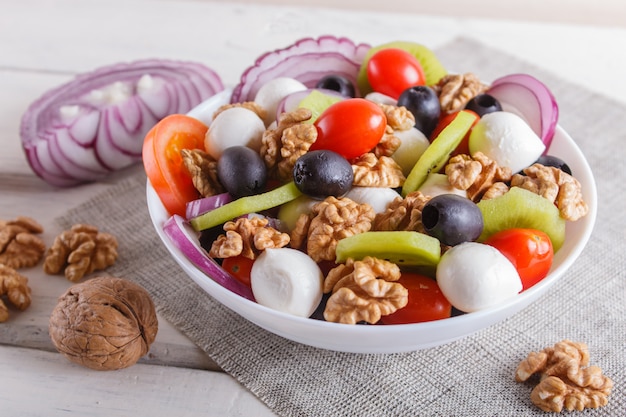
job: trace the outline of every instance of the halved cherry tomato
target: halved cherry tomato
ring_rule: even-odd
[[[330,150],[338,153],[347,159],[355,158],[373,149],[378,143],[384,134],[387,122],[386,117],[380,106],[371,101],[360,98],[351,98],[332,104],[313,122],[319,135],[309,150]]]
[[[199,193],[193,185],[192,179],[183,162],[181,149],[204,149],[204,139],[208,127],[198,120],[189,116],[178,114],[166,116],[160,121],[147,133],[143,143],[142,156],[144,167],[149,181],[165,207],[170,214],[177,214],[184,216],[187,202],[199,197]]]
[[[496,233],[484,242],[496,248],[508,258],[516,268],[521,278],[524,290],[528,289],[547,276],[552,265],[554,254],[552,244],[548,235],[541,231],[533,229],[513,228]]]
[[[393,98],[397,99],[404,90],[411,87],[425,84],[425,77],[423,68],[415,56],[405,50],[397,48],[384,48],[373,54],[367,64],[367,74],[368,80],[374,91],[384,94]]]
[[[222,262],[222,268],[232,275],[235,278],[242,283],[248,286],[251,286],[250,275],[254,260],[240,255],[238,256],[224,258]]]
[[[436,281],[428,276],[410,272],[403,272],[400,278],[397,282],[403,285],[408,291],[408,304],[404,307],[389,315],[384,316],[380,319],[383,324],[398,324],[415,323],[438,320],[451,317],[452,306],[442,293]]]

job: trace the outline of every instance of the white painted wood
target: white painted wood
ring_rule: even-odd
[[[611,14],[622,5],[618,0],[593,1],[594,13],[587,13],[588,1],[541,0],[541,16],[550,16],[551,24],[536,23],[541,17],[516,15],[520,19],[510,20],[516,8],[497,9],[492,0],[461,1],[431,2],[431,6],[449,4],[448,12],[408,0],[336,2],[298,2],[304,5],[330,8],[302,8],[287,0],[244,2],[195,0],[109,0],[101,2],[74,0],[0,0],[0,215],[3,220],[28,214],[47,226],[43,238],[49,244],[57,233],[51,220],[113,183],[128,172],[121,172],[100,183],[62,190],[52,189],[34,175],[23,156],[18,134],[21,115],[30,103],[47,90],[69,80],[75,74],[120,61],[154,57],[200,61],[214,68],[227,84],[235,84],[242,70],[264,51],[288,45],[299,37],[334,34],[373,44],[409,38],[434,48],[465,34],[528,61],[621,102],[626,102],[626,84],[620,81],[626,71],[626,30],[604,19],[603,26],[568,25],[562,9],[566,2],[569,15],[584,23],[597,23],[596,14]],[[71,284],[62,277],[47,277],[37,268],[22,271],[29,277],[33,293],[33,305],[23,313],[11,309],[11,320],[0,325],[0,414],[27,416],[55,415],[100,416],[150,415],[155,416],[263,416],[272,414],[252,395],[229,376],[217,370],[217,366],[176,329],[161,319],[159,333],[150,354],[134,367],[117,372],[96,372],[71,364],[54,351],[47,333],[47,320],[58,296]],[[518,3],[529,12],[539,0]],[[373,12],[383,4],[388,13]],[[469,6],[478,17],[464,11]],[[535,22],[518,20],[536,17]],[[269,6],[281,2],[287,6]]]
[[[49,417],[73,415],[84,417],[91,416],[175,416],[179,417],[268,416],[274,415],[259,400],[224,373],[173,367],[167,367],[138,364],[126,369],[115,371],[93,371],[68,362],[57,354],[37,350],[0,346],[0,408],[3,416],[38,417],[44,416]]]

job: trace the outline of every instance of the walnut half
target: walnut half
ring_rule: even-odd
[[[575,410],[581,411],[586,408],[596,408],[606,405],[613,386],[612,380],[603,374],[601,369],[596,366],[589,366],[589,353],[586,344],[564,340],[551,347],[546,348],[539,352],[532,352],[518,365],[515,376],[516,381],[521,382],[527,381],[534,374],[540,374],[540,382],[531,393],[531,402],[544,411],[560,412],[564,408],[570,411]]]
[[[368,204],[360,204],[346,197],[338,198],[330,196],[313,206],[310,212],[301,214],[297,221],[294,229],[291,233],[291,247],[298,249],[305,249],[306,253],[317,262],[325,260],[334,261],[337,243],[340,239],[360,233],[370,231],[371,223],[375,216],[373,208]]]
[[[22,216],[10,221],[4,221],[0,220],[0,263],[15,269],[31,267],[37,264],[43,256],[45,249],[45,245],[42,239],[36,235],[43,233],[43,227],[33,219],[29,217]]]
[[[396,281],[400,278],[400,269],[395,263],[371,257],[366,257],[362,260],[355,261],[350,258],[347,262],[332,269],[325,278],[323,289],[325,293],[332,293],[327,302],[324,312],[324,317],[327,321],[350,324],[355,324],[361,321],[373,324],[379,321],[381,316],[390,314],[405,306],[408,302],[408,290]]]
[[[102,270],[110,266],[116,261],[118,254],[117,250],[118,246],[117,239],[112,235],[101,232],[94,226],[83,224],[76,224],[56,237],[52,245],[49,249],[44,260],[44,271],[48,274],[58,274],[63,272],[67,279],[74,282],[78,281],[86,275],[98,270]]]
[[[158,322],[154,305],[147,291],[142,287],[125,279],[114,277],[97,277],[71,287],[61,296],[51,315],[49,323],[49,332],[53,343],[59,352],[73,362],[97,370],[111,370],[125,368],[131,366],[147,353],[156,336],[158,329]]]
[[[0,263],[0,297],[5,295],[10,303],[18,309],[23,311],[31,305],[31,289],[28,284],[28,279],[9,266]],[[7,321],[9,317],[9,312],[5,303],[0,298],[0,323]]]

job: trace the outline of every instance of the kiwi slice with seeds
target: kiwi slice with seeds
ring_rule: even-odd
[[[407,266],[434,266],[438,264],[441,254],[441,248],[439,240],[428,235],[414,231],[370,231],[350,236],[339,240],[336,249],[336,263],[343,263],[349,258],[360,260],[367,256],[374,257],[392,262],[402,267]]]
[[[305,123],[314,123],[321,114],[329,107],[333,104],[337,102],[342,100],[340,97],[328,95],[318,90],[313,90],[301,100],[298,106],[300,108],[306,108],[312,111],[312,117]]]
[[[565,240],[566,220],[560,216],[558,208],[549,200],[528,190],[518,187],[512,187],[507,193],[495,198],[478,202],[477,205],[483,215],[484,230],[477,241],[483,242],[497,232],[513,228],[528,228],[540,230],[547,234],[551,240],[554,252],[561,248]]]
[[[449,160],[450,155],[458,146],[472,126],[478,115],[465,111],[460,111],[456,116],[438,135],[419,158],[407,177],[403,185],[402,194],[404,196],[418,189],[425,181],[430,173],[437,173],[445,164]]]

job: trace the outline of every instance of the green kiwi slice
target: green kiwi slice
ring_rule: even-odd
[[[390,261],[400,266],[433,266],[438,264],[441,254],[441,248],[439,240],[426,234],[413,231],[369,231],[344,238],[338,241],[336,249],[336,263],[343,263],[349,258],[357,260],[370,256]]]
[[[212,228],[240,216],[265,210],[275,207],[295,199],[302,194],[293,181],[285,184],[264,193],[239,198],[224,205],[203,214],[190,220],[190,224],[196,231],[200,231]]]
[[[306,123],[314,123],[321,113],[333,104],[337,102],[342,100],[340,97],[328,95],[323,93],[318,90],[313,90],[299,102],[298,107],[301,108],[305,108],[311,110],[312,116]]]
[[[431,49],[419,43],[408,41],[394,41],[383,44],[371,48],[366,55],[362,63],[357,76],[357,85],[362,96],[364,96],[372,91],[367,75],[367,64],[372,55],[381,49],[390,48],[402,49],[412,54],[420,63],[423,69],[426,80],[426,85],[431,86],[435,84],[448,73],[446,69]]]
[[[481,201],[477,204],[483,215],[484,229],[477,241],[483,242],[492,235],[500,231],[513,228],[530,228],[540,230],[547,234],[550,238],[555,252],[564,244],[565,236],[566,220],[561,217],[558,208],[547,199],[528,190],[518,187],[512,187],[507,193],[495,198]]]
[[[426,149],[417,161],[407,177],[403,186],[402,191],[403,197],[418,189],[423,184],[430,173],[436,173],[442,168],[449,158],[450,154],[455,150],[472,126],[476,119],[476,115],[465,111],[460,111],[452,121],[439,134]]]

